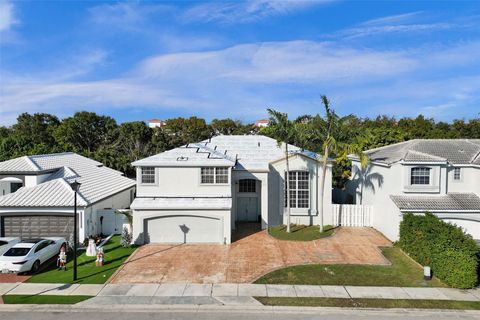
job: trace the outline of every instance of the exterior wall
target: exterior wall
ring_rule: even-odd
[[[461,178],[459,181],[453,179],[454,167],[448,167],[448,181],[446,187],[448,192],[473,192],[480,196],[480,167],[460,167],[461,173]]]
[[[0,175],[0,179],[11,177],[21,179],[24,187],[32,187],[37,185],[45,181],[51,174],[52,173],[46,173],[48,174],[36,175],[14,175],[6,174]],[[0,181],[0,196],[5,195],[11,193],[10,182],[2,181]]]
[[[133,210],[133,243],[140,245],[145,243],[144,222],[146,219],[165,216],[176,215],[191,215],[196,216],[211,217],[219,219],[223,222],[223,233],[224,243],[229,244],[231,241],[231,211],[227,210],[170,210]]]
[[[229,183],[225,184],[200,184],[200,167],[155,167],[156,179],[156,184],[141,184],[141,168],[137,167],[137,197],[193,197],[232,197],[231,183],[231,169],[230,172]]]
[[[447,168],[445,164],[441,165],[419,164],[402,164],[403,170],[403,193],[427,193],[446,194],[446,178]],[[425,167],[430,168],[430,185],[411,185],[411,169],[415,167]],[[396,164],[391,167],[395,167],[399,165]]]

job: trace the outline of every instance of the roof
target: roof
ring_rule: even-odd
[[[126,189],[133,187],[136,183],[134,180],[124,177],[119,171],[104,167],[102,163],[82,156],[74,153],[59,153],[52,154],[28,156],[6,161],[0,163],[0,173],[8,173],[12,163],[26,163],[31,162],[35,166],[30,166],[30,170],[26,172],[27,167],[21,167],[25,173],[35,173],[47,171],[52,171],[45,181],[33,187],[23,187],[15,192],[0,197],[0,207],[29,207],[33,206],[44,207],[66,207],[73,206],[73,192],[69,184],[76,180],[81,183],[78,194],[78,205],[83,206],[100,201]],[[6,166],[5,162],[10,162]],[[21,168],[17,164],[17,168]]]
[[[284,149],[278,145],[277,140],[261,135],[220,135],[201,142],[189,144],[134,162],[133,166],[227,166],[232,167],[237,170],[268,170],[270,163],[284,157]],[[289,145],[290,154],[300,154],[315,159],[320,159],[316,153],[301,149],[293,145]]]
[[[369,150],[364,153],[373,161],[389,164],[401,161],[408,162],[447,162],[451,164],[463,165],[470,164],[480,165],[480,139],[416,139]],[[350,158],[356,158],[352,154]]]
[[[214,209],[219,210],[230,210],[232,206],[232,199],[228,197],[217,198],[187,197],[178,198],[164,197],[158,198],[136,198],[131,205],[131,209],[199,209],[210,210]]]
[[[400,210],[405,211],[411,210],[416,211],[418,210],[427,211],[480,211],[480,197],[473,193],[450,193],[446,195],[421,196],[407,195],[391,195],[390,197],[392,200]]]

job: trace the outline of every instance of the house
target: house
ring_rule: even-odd
[[[270,125],[270,121],[265,119],[260,119],[262,120],[258,120],[254,123],[254,127],[263,128],[268,127]]]
[[[230,136],[217,136],[207,140],[186,145],[134,162],[137,172],[137,195],[131,206],[133,213],[133,239],[138,243],[161,242],[170,243],[231,243],[231,231],[238,227],[238,222],[260,222],[262,228],[285,223],[285,207],[284,184],[286,161],[282,147],[278,145],[276,140],[260,135],[234,135]],[[318,155],[294,146],[290,146],[291,220],[292,223],[309,225],[318,223],[318,216],[320,196],[318,191],[322,172]],[[327,217],[331,217],[331,188],[327,187],[324,195],[325,224],[329,224]],[[329,163],[326,178],[326,187],[331,185],[331,163]]]
[[[166,124],[166,122],[162,120],[156,119],[150,119],[152,120],[148,120],[147,123],[150,128],[160,128],[165,126]]]
[[[476,239],[480,239],[480,139],[472,140],[446,139],[444,140],[413,140],[366,151],[365,153],[370,159],[370,164],[366,169],[362,170],[357,157],[353,155],[349,156],[352,161],[352,179],[347,184],[347,191],[355,203],[374,206],[374,227],[392,240],[398,240],[399,234],[399,224],[402,219],[402,215],[409,212],[416,213],[431,212],[446,221],[462,227]]]
[[[89,236],[101,233],[105,234],[120,233],[124,219],[123,215],[115,214],[116,209],[128,208],[134,197],[135,181],[124,176],[121,172],[105,167],[101,163],[74,153],[57,153],[40,155],[26,156],[6,161],[0,163],[0,230],[1,236],[18,236],[24,238],[35,238],[49,236],[63,236],[68,240],[73,231],[74,193],[70,185],[74,180],[81,183],[77,196],[78,228],[80,241]]]

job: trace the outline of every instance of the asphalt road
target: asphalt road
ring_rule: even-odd
[[[407,320],[412,319],[420,319],[424,320],[431,319],[439,320],[470,319],[480,319],[480,313],[457,311],[416,311],[392,310],[382,311],[360,310],[334,310],[330,309],[310,311],[287,311],[277,310],[273,311],[225,310],[203,310],[199,311],[193,310],[158,310],[150,311],[146,310],[131,312],[133,311],[89,310],[71,310],[63,311],[60,306],[58,310],[44,311],[11,311],[5,312],[0,309],[0,319],[5,320],[111,320],[148,320],[152,319],[161,320],[221,320],[225,319],[232,320],[246,320],[257,319],[274,320],[319,320],[376,319],[394,320],[397,319]]]

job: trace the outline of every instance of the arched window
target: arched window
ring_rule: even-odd
[[[411,169],[411,185],[429,185],[430,183],[430,170],[432,169],[425,167],[415,167]]]

